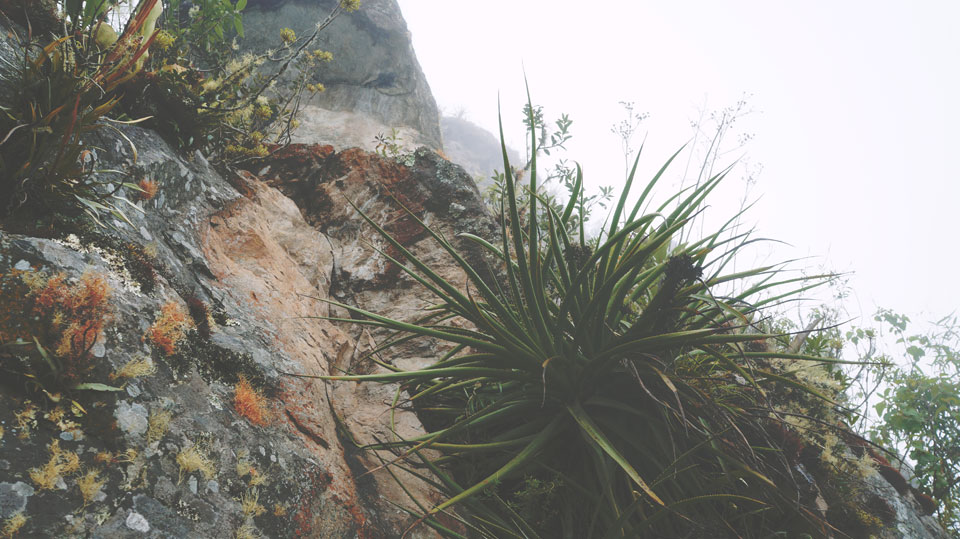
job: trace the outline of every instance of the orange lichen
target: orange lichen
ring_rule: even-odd
[[[234,408],[236,412],[256,425],[265,426],[267,422],[268,411],[267,409],[266,400],[261,393],[254,389],[246,379],[241,377],[238,383],[235,385]]]
[[[0,343],[19,341],[29,343],[35,339],[45,352],[56,356],[60,365],[55,376],[70,379],[80,378],[90,370],[90,351],[99,339],[105,324],[110,319],[112,308],[110,301],[111,290],[104,277],[88,271],[74,284],[63,272],[49,277],[42,273],[30,271],[15,271],[0,276],[0,337]]]
[[[174,354],[178,343],[182,340],[192,323],[191,319],[184,311],[179,304],[173,301],[168,301],[161,309],[161,313],[152,326],[148,329],[148,339],[167,356]]]
[[[142,201],[148,201],[155,197],[158,191],[158,183],[149,179],[143,179],[138,182],[138,187],[143,191],[137,192],[138,199]]]

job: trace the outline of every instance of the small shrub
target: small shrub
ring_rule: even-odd
[[[353,11],[360,6],[354,1],[337,3],[324,20],[308,35],[299,38],[291,29],[283,29],[276,36],[278,43],[274,48],[261,54],[235,55],[236,39],[243,38],[242,12],[247,1],[212,0],[193,5],[188,11],[183,0],[170,0],[170,10],[180,16],[168,18],[162,39],[164,47],[157,47],[150,61],[150,69],[132,82],[123,102],[123,107],[133,116],[153,116],[148,124],[184,148],[200,149],[220,164],[235,164],[264,157],[275,147],[289,143],[305,92],[321,91],[323,85],[313,81],[320,66],[332,60],[330,52],[311,49],[321,32],[343,12]],[[288,73],[296,73],[288,84],[276,84]],[[198,62],[204,66],[202,73],[197,67]]]

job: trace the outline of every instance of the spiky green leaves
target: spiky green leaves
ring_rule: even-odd
[[[392,366],[383,374],[330,376],[331,380],[398,382],[409,397],[396,400],[419,411],[431,428],[422,437],[371,446],[397,452],[390,466],[401,466],[423,478],[449,497],[431,508],[416,498],[418,520],[448,535],[458,535],[434,517],[457,507],[456,517],[471,534],[489,537],[594,537],[681,536],[698,527],[737,530],[744,536],[764,535],[781,516],[798,516],[798,529],[811,530],[810,517],[789,487],[793,470],[765,429],[770,420],[765,391],[776,384],[817,394],[789,376],[764,371],[759,361],[778,353],[745,353],[743,344],[765,336],[749,334],[748,323],[758,305],[773,304],[810,285],[806,281],[779,278],[777,267],[725,274],[729,261],[752,240],[725,227],[696,241],[678,242],[707,197],[723,178],[722,173],[668,199],[654,213],[644,213],[655,184],[663,176],[675,153],[646,186],[632,207],[627,203],[637,161],[603,235],[591,241],[570,234],[584,187],[579,173],[570,202],[560,211],[530,195],[528,208],[518,208],[515,177],[505,173],[499,238],[462,237],[500,262],[499,272],[473,269],[455,245],[428,227],[424,228],[467,276],[467,289],[447,280],[367,217],[363,216],[405,259],[394,262],[437,297],[437,310],[419,321],[403,322],[338,303],[363,318],[357,322],[397,333],[388,342],[402,345],[412,336],[440,339],[457,345],[453,352],[430,367],[410,372]],[[552,517],[530,522],[515,509],[532,503],[551,508]],[[724,298],[718,288],[735,282],[743,292]],[[527,192],[537,193],[536,165],[530,168]],[[529,484],[553,484],[551,489],[528,489]],[[759,295],[773,289],[781,290],[765,299]],[[499,275],[495,283],[479,275]]]

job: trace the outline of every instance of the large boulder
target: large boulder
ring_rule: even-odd
[[[415,55],[410,36],[396,0],[364,0],[357,12],[342,14],[320,34],[312,47],[333,52],[333,60],[322,67],[315,82],[321,82],[327,89],[308,98],[302,108],[301,126],[294,135],[297,142],[331,144],[337,148],[358,147],[373,150],[377,134],[390,135],[396,128],[403,144],[411,149],[423,144],[435,150],[442,147],[438,108]],[[259,52],[279,46],[281,29],[290,28],[300,37],[308,36],[340,0],[250,0],[244,13],[245,38],[241,42],[242,49]]]

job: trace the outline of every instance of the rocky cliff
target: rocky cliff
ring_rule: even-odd
[[[89,229],[78,235],[41,237],[0,231],[0,270],[7,295],[17,283],[35,283],[52,294],[83,294],[91,279],[101,284],[110,304],[92,350],[93,366],[85,378],[122,388],[120,392],[80,391],[75,405],[31,394],[28,379],[4,375],[0,404],[0,519],[22,512],[28,519],[25,530],[45,536],[86,535],[97,537],[232,537],[240,530],[256,530],[270,537],[391,537],[406,526],[408,518],[389,504],[406,498],[387,473],[369,473],[378,463],[375,456],[356,452],[355,444],[389,436],[387,407],[394,388],[343,383],[335,385],[290,375],[321,375],[352,368],[380,336],[323,320],[336,314],[322,301],[330,296],[401,317],[418,311],[428,301],[369,247],[379,242],[346,202],[355,201],[426,257],[431,251],[399,205],[453,233],[466,230],[488,234],[491,226],[470,177],[424,148],[410,168],[357,149],[338,153],[328,146],[292,146],[256,175],[242,171],[228,181],[212,170],[201,155],[180,156],[153,133],[131,127],[125,132],[138,149],[137,163],[120,139],[99,140],[113,165],[132,169],[160,184],[158,192],[132,219],[135,226],[117,222],[114,230]],[[439,352],[425,343],[397,362],[427,362]],[[419,433],[418,420],[409,412],[395,418],[402,434]],[[37,482],[37,469],[49,472],[48,482]],[[429,501],[431,494],[422,488],[417,495]]]
[[[327,134],[338,145],[295,144],[248,169],[221,175],[200,154],[182,155],[152,132],[130,126],[89,140],[102,166],[155,182],[156,196],[138,200],[129,224],[114,220],[107,228],[76,224],[70,229],[45,227],[42,221],[13,223],[0,231],[0,344],[28,330],[37,338],[14,354],[4,347],[0,364],[0,533],[14,537],[399,537],[414,520],[397,506],[413,507],[409,495],[428,505],[438,502],[436,493],[415,478],[402,475],[407,493],[381,465],[388,456],[357,450],[357,445],[392,437],[391,423],[403,437],[422,432],[418,418],[411,412],[388,413],[397,388],[386,385],[324,382],[307,376],[372,369],[365,357],[385,336],[328,319],[348,317],[322,300],[334,299],[402,319],[415,318],[432,299],[382,254],[392,251],[349,205],[354,203],[451,282],[464,280],[406,210],[451,238],[461,231],[495,238],[495,224],[484,209],[471,176],[425,147],[402,163],[349,146],[355,133]],[[329,94],[327,108],[384,125],[404,124],[437,143],[436,114],[425,81],[399,78],[377,87],[345,73],[342,90]],[[863,517],[882,529],[881,537],[944,537],[918,496],[893,473],[870,476],[863,504],[876,509]],[[380,60],[353,57],[346,45],[338,54],[344,70],[356,74],[387,69],[405,31],[394,3],[369,1],[367,14],[348,18],[348,34],[363,33],[356,50]],[[62,378],[98,384],[82,390],[58,391],[11,367],[19,354],[41,361],[42,347],[77,359],[77,369],[65,369]],[[413,341],[388,362],[404,367],[430,363],[444,351],[437,343]],[[292,28],[306,6],[261,4],[262,17]],[[407,537],[434,537],[433,531],[417,526]],[[389,96],[390,83],[412,91]],[[416,66],[407,42],[405,63]],[[12,40],[0,52],[9,56]]]
[[[331,144],[337,148],[358,147],[373,150],[375,137],[381,133],[388,135],[396,128],[405,146],[412,150],[422,144],[434,149],[442,149],[438,109],[428,84],[414,53],[410,36],[396,0],[366,0],[359,11],[340,16],[320,34],[315,46],[333,53],[333,60],[319,71],[316,82],[322,83],[327,90],[311,97],[302,108],[302,125],[296,134],[296,142]],[[299,36],[309,35],[317,23],[333,9],[339,0],[251,0],[244,14],[245,38],[242,42],[243,50],[262,51],[276,46],[282,28],[291,28]]]

